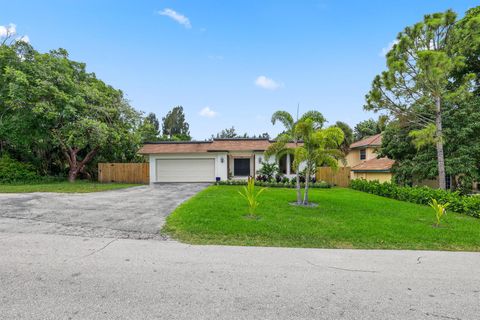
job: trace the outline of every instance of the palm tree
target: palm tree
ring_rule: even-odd
[[[304,196],[302,205],[309,205],[309,198],[308,194],[310,177],[312,168],[316,168],[319,166],[326,166],[330,167],[335,171],[338,167],[338,160],[344,157],[343,153],[340,146],[344,139],[344,132],[339,128],[334,126],[324,129],[316,127],[314,120],[308,118],[298,122],[295,127],[296,136],[303,140],[303,144],[295,149],[294,163],[296,167],[302,162],[306,163],[305,186]]]
[[[282,123],[285,129],[283,133],[277,137],[276,141],[266,150],[265,155],[268,157],[275,155],[278,160],[286,154],[294,154],[299,144],[299,138],[296,132],[296,124],[306,119],[311,119],[315,128],[321,128],[326,121],[326,120],[320,112],[313,110],[306,112],[299,120],[297,114],[297,120],[295,121],[292,115],[286,111],[276,111],[272,116],[271,121],[274,126],[278,122]],[[294,169],[296,173],[296,182],[297,204],[302,204],[302,199],[300,183],[300,177],[297,162],[293,161]],[[288,144],[293,142],[294,146]]]

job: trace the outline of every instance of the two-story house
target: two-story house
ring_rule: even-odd
[[[351,168],[350,178],[354,179],[377,180],[381,182],[390,182],[392,178],[392,173],[391,169],[395,161],[387,158],[377,158],[378,154],[378,150],[381,146],[382,140],[382,134],[378,134],[358,141],[350,145],[350,150],[346,157],[346,162],[340,165]]]

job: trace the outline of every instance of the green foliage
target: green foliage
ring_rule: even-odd
[[[176,141],[190,141],[191,139],[189,129],[189,125],[186,121],[184,111],[182,106],[175,106],[172,110],[168,112],[166,116],[162,118],[162,131],[164,139]]]
[[[267,162],[263,161],[261,165],[262,165],[261,169],[257,171],[257,174],[261,175],[266,178],[264,179],[268,181],[269,181],[273,180],[276,175],[278,174],[279,170],[278,165],[274,162]]]
[[[446,104],[458,105],[466,101],[471,97],[472,85],[476,75],[471,72],[467,73],[465,51],[458,48],[469,44],[460,37],[456,36],[456,15],[453,11],[449,10],[443,13],[437,13],[425,15],[424,20],[404,29],[397,37],[397,42],[387,55],[387,70],[376,76],[373,81],[372,88],[366,97],[365,109],[375,111],[387,111],[400,123],[412,130],[417,130],[414,134],[416,142],[421,141],[421,145],[425,146],[429,143],[435,143],[436,153],[438,178],[440,187],[445,190],[445,170],[444,144],[446,140],[442,122]]]
[[[142,143],[147,142],[154,142],[159,140],[160,138],[159,122],[155,114],[154,113],[150,113],[145,117],[143,118],[141,123],[137,131],[139,135],[142,142]]]
[[[440,203],[435,199],[432,198],[430,203],[429,204],[430,207],[434,210],[436,217],[436,226],[438,227],[440,224],[442,218],[446,212],[447,206],[448,208],[450,204],[448,203],[443,203],[445,204]]]
[[[354,140],[357,141],[383,132],[388,124],[389,118],[387,115],[380,115],[378,120],[370,119],[359,122],[354,128]]]
[[[260,195],[261,194],[267,189],[263,188],[257,191],[255,189],[255,182],[254,178],[249,178],[246,186],[243,187],[243,193],[239,191],[238,193],[247,201],[248,206],[250,215],[255,215],[255,211],[259,204],[258,199]]]
[[[341,129],[344,135],[344,139],[340,146],[340,148],[345,155],[347,155],[350,149],[350,145],[354,142],[354,137],[352,128],[346,123],[341,121],[336,121],[335,126]]]
[[[264,154],[268,157],[275,155],[277,159],[280,159],[287,154],[295,154],[300,137],[296,128],[299,122],[303,122],[308,119],[311,121],[311,125],[316,129],[322,128],[326,120],[321,113],[315,110],[309,110],[296,121],[295,121],[292,115],[285,111],[278,111],[273,114],[271,120],[271,121],[274,126],[277,122],[281,122],[285,126],[285,131],[278,136],[275,142],[270,145]],[[299,162],[295,160],[292,164],[296,174],[297,203],[302,204],[302,197],[300,188],[300,176],[298,168]]]
[[[414,203],[428,205],[433,198],[442,203],[449,203],[449,205],[454,212],[464,214],[475,217],[480,218],[480,197],[476,196],[464,196],[456,192],[452,192],[439,189],[434,189],[426,187],[401,187],[387,182],[381,183],[377,181],[369,181],[361,179],[356,179],[351,181],[351,188],[357,190],[381,196]]]
[[[297,179],[293,178],[289,182],[288,179],[278,182],[274,181],[255,181],[255,185],[263,187],[282,188],[295,188],[296,180]],[[247,180],[223,180],[217,183],[218,185],[235,186],[242,186],[247,184]],[[324,181],[319,181],[314,183],[312,182],[309,183],[309,188],[331,188],[332,186],[328,183]],[[301,182],[300,185],[301,189],[305,187],[305,183]]]
[[[417,149],[420,149],[430,145],[434,145],[439,138],[437,137],[436,136],[436,128],[435,124],[432,123],[421,129],[415,130],[410,131],[409,135],[412,139],[413,144],[415,145]]]
[[[26,182],[35,181],[40,179],[40,178],[35,171],[33,166],[31,165],[19,162],[11,158],[5,154],[0,159],[0,183],[5,183]]]
[[[344,135],[342,130],[335,126],[323,129],[317,127],[312,119],[307,118],[299,121],[295,128],[296,134],[302,139],[303,143],[295,149],[294,158],[294,167],[298,168],[301,163],[305,163],[306,168],[305,175],[305,180],[310,182],[310,176],[315,174],[315,168],[322,166],[328,166],[335,170],[338,168],[338,160],[343,158],[345,154],[339,149],[344,139]],[[309,204],[308,192],[309,184],[306,182],[303,203],[305,205]]]
[[[128,104],[121,91],[113,88],[97,78],[94,73],[87,73],[85,64],[70,60],[67,51],[63,49],[54,50],[47,53],[39,53],[26,42],[16,42],[11,45],[0,45],[0,147],[9,153],[13,158],[33,164],[41,175],[64,175],[67,170],[73,181],[79,173],[88,176],[96,170],[96,161],[101,160],[129,161],[135,159],[140,140],[135,132],[141,115]]]
[[[457,105],[445,104],[445,113],[443,118],[444,138],[445,146],[444,150],[446,174],[452,176],[452,186],[454,190],[458,190],[465,194],[472,191],[472,182],[480,180],[480,164],[477,159],[480,159],[480,116],[480,98],[476,97]],[[398,121],[394,121],[387,126],[383,134],[381,154],[395,160],[393,169],[395,181],[400,184],[409,186],[414,180],[433,179],[438,175],[435,147],[428,143],[419,149],[415,148],[410,134],[411,128],[404,125]]]
[[[238,137],[238,135],[236,132],[234,127],[232,126],[231,128],[227,128],[216,134],[216,136],[213,136],[212,134],[212,140],[213,138],[220,139],[224,139],[228,138],[230,139]]]

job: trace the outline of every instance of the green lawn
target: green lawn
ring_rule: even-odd
[[[42,192],[76,193],[84,193],[120,189],[129,187],[138,186],[137,184],[106,183],[102,183],[83,181],[77,181],[74,183],[70,183],[66,181],[59,182],[14,184],[0,184],[0,193],[19,193]]]
[[[303,208],[290,205],[295,199],[295,190],[273,188],[267,189],[261,196],[258,210],[259,220],[246,219],[247,206],[238,194],[239,186],[211,186],[181,205],[168,217],[166,226],[162,230],[180,241],[196,244],[222,244],[229,245],[342,248],[391,249],[420,249],[480,251],[480,220],[466,216],[448,213],[440,229],[433,227],[435,219],[432,209],[428,207],[381,197],[349,189],[339,188],[310,190],[311,200],[320,204],[315,208]]]

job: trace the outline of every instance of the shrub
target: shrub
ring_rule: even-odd
[[[295,188],[295,183],[290,183],[287,178],[286,182],[282,182],[266,181],[257,180],[254,182],[256,186],[268,187],[279,188]],[[246,180],[224,180],[217,182],[217,185],[248,185]],[[312,181],[309,185],[310,188],[331,188],[330,184],[324,181],[319,181],[314,183]],[[304,189],[305,183],[301,183],[301,187]]]
[[[472,196],[464,196],[457,192],[452,192],[439,189],[434,189],[427,187],[403,187],[387,182],[381,183],[377,181],[369,181],[361,179],[356,179],[351,181],[350,187],[353,189],[381,196],[408,202],[426,205],[429,205],[431,199],[435,199],[441,203],[449,203],[449,208],[454,212],[460,213],[480,218],[480,197]]]
[[[0,159],[0,183],[9,183],[22,182],[35,181],[41,179],[36,173],[33,166],[29,164],[23,163],[11,158],[7,155],[3,155]]]
[[[264,181],[268,181],[273,180],[278,173],[279,169],[278,170],[278,165],[275,163],[264,162],[266,161],[262,162],[262,167],[256,173],[263,177],[262,180]]]

